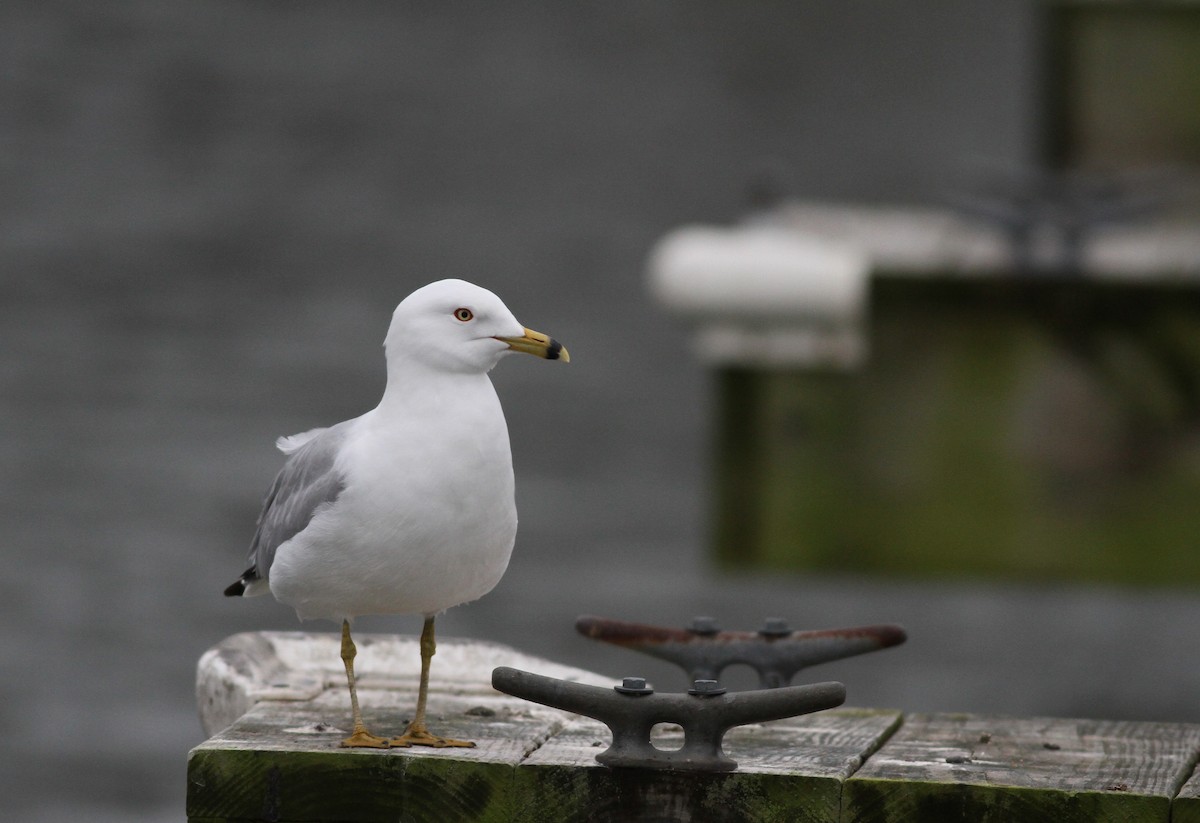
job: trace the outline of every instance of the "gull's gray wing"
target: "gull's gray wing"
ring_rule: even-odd
[[[348,421],[316,433],[293,452],[275,479],[266,496],[249,553],[250,566],[240,579],[225,590],[227,596],[243,595],[257,581],[266,581],[277,548],[305,528],[321,506],[334,503],[345,487],[345,479],[335,465],[337,455],[348,434]]]

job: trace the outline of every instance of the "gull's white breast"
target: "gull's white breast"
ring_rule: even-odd
[[[446,403],[421,404],[402,409],[383,405],[355,421],[337,462],[346,486],[335,502],[319,509],[307,527],[279,548],[270,571],[270,588],[279,600],[293,606],[302,618],[325,617],[339,619],[365,614],[408,613],[433,614],[484,595],[494,587],[506,569],[513,548],[517,524],[512,463],[507,430],[500,404],[485,374],[463,394]]]

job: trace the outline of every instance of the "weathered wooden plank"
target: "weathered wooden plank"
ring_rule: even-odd
[[[605,768],[593,759],[610,741],[603,725],[499,694],[488,684],[493,665],[512,665],[607,685],[607,678],[533,659],[499,646],[450,640],[442,645],[435,666],[439,682],[430,699],[431,725],[441,733],[477,740],[477,749],[342,750],[336,744],[347,732],[349,714],[335,636],[269,635],[231,637],[221,654],[207,655],[201,694],[218,694],[209,723],[240,702],[250,709],[191,753],[188,768],[188,814],[190,823],[228,823],[249,820],[412,823],[685,820],[725,823],[788,821],[879,823],[883,821],[1104,821],[1200,823],[1200,776],[1187,783],[1200,755],[1200,725],[937,715],[900,716],[898,712],[841,709],[763,725],[734,728],[725,737],[725,749],[741,766],[733,773],[710,774]],[[361,696],[368,725],[388,735],[404,728],[416,691],[416,639],[381,636],[360,643]],[[667,727],[655,736],[662,748],[681,745],[679,729]]]
[[[446,821],[511,821],[513,770],[538,743],[563,725],[563,714],[496,697],[435,695],[430,698],[430,725],[441,733],[477,741],[476,749],[430,749],[340,750],[336,743],[346,735],[344,693],[332,688],[314,700],[288,703],[264,700],[240,720],[190,753],[188,769],[188,819],[262,819],[282,821],[333,821],[435,823]],[[379,733],[400,733],[412,709],[410,694],[366,688],[359,697],[372,708],[367,720]]]
[[[537,750],[516,771],[517,823],[600,823],[635,820],[691,820],[709,823],[794,823],[831,823],[838,820],[842,783],[900,722],[900,714],[893,711],[840,709],[767,724],[738,727],[726,734],[724,749],[740,763],[738,771],[730,773],[697,773],[605,768],[593,759],[612,739],[604,725],[583,717],[572,721]],[[680,747],[682,738],[676,726],[654,736],[655,745],[665,749]]]
[[[344,750],[337,745],[349,730],[349,707],[336,634],[262,633],[233,636],[205,655],[200,662],[197,692],[205,727],[221,730],[189,755],[187,812],[190,821],[241,820],[439,823],[512,820],[513,771],[526,755],[566,722],[567,714],[497,694],[490,686],[490,673],[495,665],[523,666],[586,682],[608,682],[597,675],[541,661],[499,645],[449,639],[439,642],[429,706],[429,725],[439,733],[477,741],[474,749]],[[399,734],[407,723],[415,702],[419,664],[417,638],[383,635],[357,637],[360,699],[369,728],[380,734]],[[241,718],[229,715],[244,707]]]
[[[1172,823],[1200,823],[1200,767],[1197,767],[1190,775],[1173,802],[1171,819]]]
[[[345,675],[340,656],[340,634],[308,632],[248,632],[230,636],[204,654],[198,663],[196,693],[202,726],[210,736],[234,722],[261,701],[307,701],[330,689],[345,688]],[[580,682],[608,685],[608,678],[533,657],[499,644],[455,638],[439,639],[431,683],[433,693],[494,695],[490,680],[492,668],[503,665],[534,670],[547,675]],[[404,691],[414,699],[420,675],[419,640],[414,635],[355,634],[357,648],[356,669],[360,688]],[[368,713],[372,704],[363,700],[364,711]]]
[[[1048,823],[1163,822],[1170,820],[1171,801],[1194,767],[1200,747],[1200,725],[932,714],[909,716],[900,730],[845,784],[841,819],[847,823],[880,823],[899,820],[944,821],[1044,821]]]

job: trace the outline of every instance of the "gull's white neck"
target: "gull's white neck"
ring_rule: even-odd
[[[480,402],[487,398],[489,407],[496,399],[495,391],[487,372],[454,372],[429,367],[419,362],[388,363],[387,385],[377,409],[385,412],[394,410],[410,415],[435,415],[468,408],[472,402]]]

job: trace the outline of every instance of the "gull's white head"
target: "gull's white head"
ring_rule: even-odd
[[[384,345],[389,364],[402,362],[419,363],[440,371],[464,373],[486,373],[505,355],[513,351],[523,352],[549,359],[570,360],[567,351],[549,336],[524,328],[499,298],[490,291],[461,280],[449,279],[435,282],[414,291],[396,307]]]

